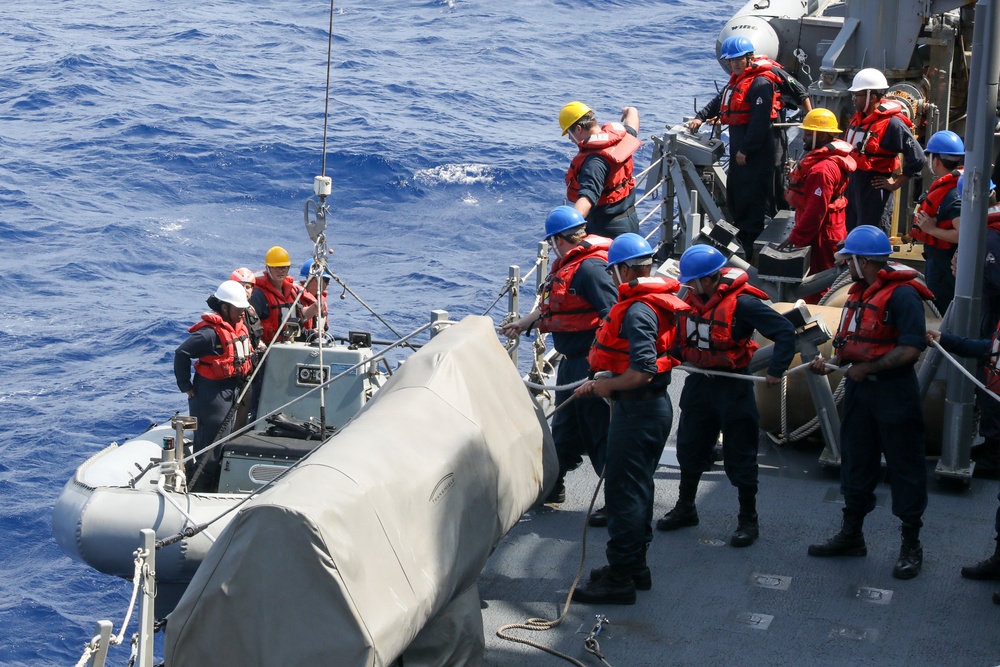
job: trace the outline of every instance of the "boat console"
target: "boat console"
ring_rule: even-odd
[[[271,481],[349,422],[371,397],[380,384],[375,362],[364,363],[373,356],[370,344],[335,345],[320,347],[315,343],[290,342],[273,344],[264,365],[260,399],[257,414],[265,415],[278,410],[276,415],[260,422],[253,430],[224,444],[218,493],[248,493]],[[324,419],[320,418],[320,395],[322,391]],[[327,429],[321,433],[321,420]],[[318,387],[332,379],[322,390]]]

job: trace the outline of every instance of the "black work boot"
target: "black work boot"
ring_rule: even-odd
[[[594,510],[588,517],[588,524],[592,527],[607,527],[608,519],[606,508],[604,505],[599,508]]]
[[[739,489],[740,508],[738,518],[738,526],[731,536],[730,545],[734,547],[744,547],[749,546],[758,539],[759,535],[758,514],[757,516],[755,499],[756,495],[756,487],[743,487]]]
[[[699,524],[699,518],[694,503],[686,504],[679,501],[674,508],[657,521],[656,526],[657,530],[664,531],[672,531],[684,527],[695,526]]]
[[[578,587],[573,593],[572,598],[575,602],[632,605],[636,603],[636,587],[633,581],[631,567],[608,566],[607,571],[597,580],[592,579],[584,587]]]
[[[966,566],[961,568],[961,576],[965,578],[977,580],[1000,580],[1000,536],[997,537],[997,546],[993,555],[986,559],[972,566]]]
[[[646,560],[646,556],[650,544],[646,544],[637,562],[623,567],[630,572],[632,580],[637,590],[651,590],[651,573]],[[591,570],[589,582],[594,583],[608,576],[611,566],[608,565]]]
[[[808,550],[809,555],[821,557],[842,556],[864,556],[868,553],[862,530],[863,528],[864,515],[850,511],[845,508],[843,512],[843,519],[841,531],[825,542],[809,545]]]
[[[920,527],[904,524],[901,528],[901,546],[899,555],[892,572],[893,577],[900,579],[910,579],[918,575],[922,566],[922,546],[919,540]]]
[[[734,547],[746,547],[751,545],[759,538],[759,532],[758,517],[756,513],[751,516],[745,516],[741,513],[738,519],[738,526],[731,536],[730,545]]]
[[[651,572],[648,566],[644,563],[630,566],[630,573],[635,589],[645,591],[651,589]],[[611,566],[607,565],[590,571],[589,583],[595,583],[607,577]]]
[[[565,476],[565,472],[560,472],[552,491],[549,493],[544,502],[548,504],[560,504],[566,501],[566,492],[564,480]]]
[[[695,505],[697,487],[700,481],[700,474],[693,475],[682,471],[680,479],[678,500],[674,508],[657,521],[656,528],[661,531],[672,531],[680,528],[698,525],[699,521]]]
[[[1000,591],[996,592],[994,592],[992,596],[992,600],[994,604],[1000,605]]]

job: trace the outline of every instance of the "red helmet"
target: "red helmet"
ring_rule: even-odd
[[[255,274],[248,268],[242,267],[233,271],[230,277],[230,280],[246,284],[247,283],[255,283]]]

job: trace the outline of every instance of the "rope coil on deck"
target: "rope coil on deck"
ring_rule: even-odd
[[[582,578],[586,564],[587,544],[586,536],[589,525],[589,520],[604,480],[603,472],[593,493],[587,512],[585,513],[583,530],[581,540],[581,557],[577,573],[571,585],[560,614],[554,621],[543,618],[529,618],[523,623],[508,624],[500,627],[496,632],[496,636],[504,640],[527,645],[553,655],[579,667],[588,667],[586,664],[549,646],[527,639],[508,634],[509,630],[520,629],[539,632],[549,630],[560,625],[568,613],[574,592]],[[603,664],[611,667],[600,652],[600,647],[596,640],[596,634],[593,630],[584,643],[585,650],[599,658]],[[592,651],[588,646],[589,641],[597,652]]]

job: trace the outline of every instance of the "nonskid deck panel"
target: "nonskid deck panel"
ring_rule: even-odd
[[[823,559],[807,556],[807,545],[830,537],[839,527],[842,503],[837,477],[817,464],[820,446],[778,448],[764,435],[760,443],[759,542],[740,550],[727,545],[736,523],[737,497],[719,464],[703,477],[698,496],[699,526],[655,535],[648,556],[653,578],[653,590],[639,593],[636,606],[573,604],[563,624],[547,632],[512,631],[516,635],[547,644],[589,665],[600,663],[583,649],[583,641],[599,612],[612,620],[599,642],[609,665],[796,665],[1000,665],[1000,609],[990,598],[1000,583],[962,580],[960,566],[978,562],[992,553],[998,482],[975,479],[967,490],[947,489],[933,479],[934,460],[928,460],[930,498],[923,531],[924,565],[920,576],[906,582],[890,576],[899,548],[899,522],[891,513],[888,485],[879,484],[877,506],[865,523],[868,557]],[[480,579],[489,666],[558,664],[559,660],[536,649],[496,638],[497,628],[533,617],[557,618],[579,565],[584,513],[597,479],[587,463],[567,476],[567,502],[557,508],[548,507],[528,513],[497,548]],[[674,506],[679,470],[662,466],[657,474],[654,519]],[[587,531],[587,571],[605,563],[606,528]]]

